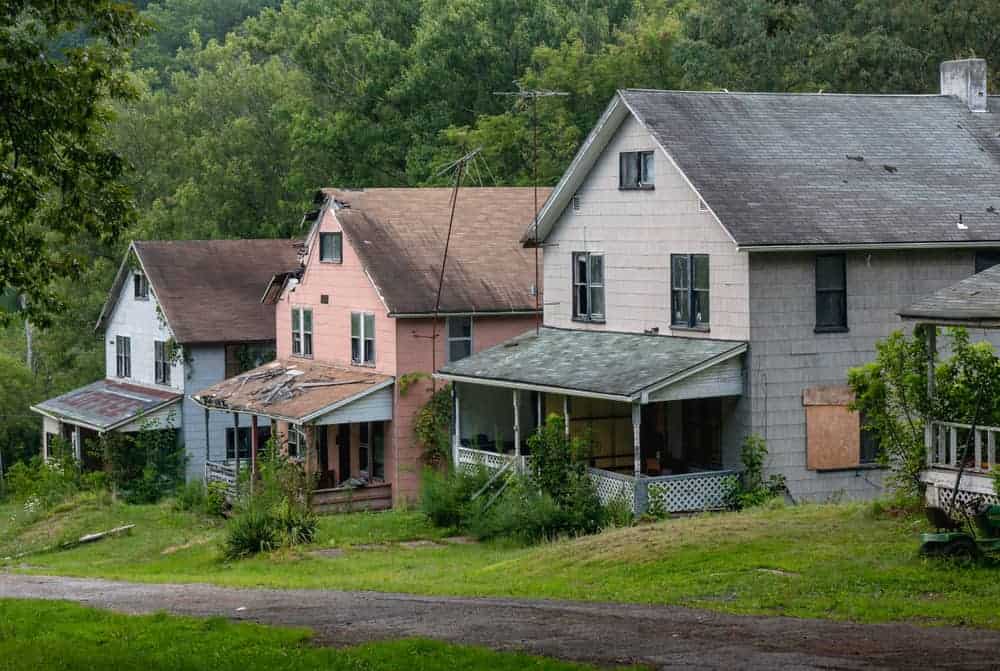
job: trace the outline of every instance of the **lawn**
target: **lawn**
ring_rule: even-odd
[[[594,536],[524,548],[492,544],[439,544],[442,534],[415,512],[364,513],[323,518],[316,546],[229,563],[220,560],[221,523],[161,506],[105,505],[90,499],[11,533],[0,532],[0,558],[50,544],[56,539],[130,523],[138,525],[132,535],[65,551],[34,554],[5,562],[11,570],[156,582],[209,582],[228,586],[357,589],[452,595],[535,597],[687,605],[737,613],[781,614],[872,622],[902,620],[934,624],[966,624],[1000,628],[1000,581],[995,566],[965,568],[917,557],[918,533],[926,528],[920,516],[874,514],[870,504],[815,505],[698,516],[610,531]],[[320,556],[315,550],[334,547],[342,549],[340,556]],[[417,539],[437,541],[413,547],[398,542]]]
[[[308,630],[231,623],[221,618],[201,619],[163,615],[127,616],[61,602],[0,600],[0,671],[35,671],[39,669],[114,669],[118,671],[154,671],[178,669],[222,671],[294,670],[393,671],[406,668],[417,671],[490,670],[581,671],[595,667],[566,663],[521,654],[497,653],[479,647],[457,646],[423,640],[383,642],[339,650],[310,645]]]

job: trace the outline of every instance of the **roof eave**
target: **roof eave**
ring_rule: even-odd
[[[547,393],[553,393],[624,402],[631,402],[636,399],[631,395],[610,394],[581,389],[517,382],[504,379],[467,376],[445,373],[439,371],[433,375],[434,378],[451,382],[457,382],[473,384]]]
[[[994,248],[1000,245],[1000,240],[985,240],[981,241],[933,241],[911,242],[885,242],[801,244],[761,244],[757,243],[745,244],[738,244],[737,250],[741,252],[793,252],[816,251],[855,251],[878,250],[937,249],[972,248]]]

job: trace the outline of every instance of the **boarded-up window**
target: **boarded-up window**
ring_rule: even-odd
[[[859,414],[848,407],[854,398],[851,388],[843,385],[829,385],[808,388],[803,391],[803,404],[805,408],[807,433],[807,468],[814,470],[830,470],[856,467],[861,464],[861,424]]]

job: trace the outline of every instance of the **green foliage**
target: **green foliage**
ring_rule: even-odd
[[[740,510],[764,505],[783,495],[787,489],[785,476],[781,474],[773,474],[765,478],[763,474],[764,465],[768,452],[765,440],[758,435],[750,435],[745,438],[741,448],[741,461],[743,465],[743,473],[738,476],[727,476],[723,484],[727,503],[732,509]]]
[[[269,552],[278,547],[280,542],[277,523],[273,515],[269,511],[251,508],[242,512],[234,517],[227,527],[227,533],[223,548],[224,556],[227,560],[234,561],[263,552]]]
[[[453,421],[453,405],[451,397],[451,385],[448,384],[437,390],[428,401],[418,412],[414,421],[414,431],[417,444],[424,452],[423,456],[426,463],[433,466],[449,463],[451,453],[450,432]]]
[[[31,502],[32,506],[47,508],[54,506],[79,491],[81,485],[80,474],[76,463],[71,455],[60,460],[47,463],[38,456],[27,462],[16,462],[8,471],[6,484],[9,496],[15,501],[21,503]]]
[[[472,495],[484,488],[489,480],[491,474],[484,466],[473,469],[457,469],[451,472],[444,473],[437,469],[425,468],[423,474],[420,507],[434,525],[445,528],[461,528],[463,521],[469,514],[469,506]]]
[[[174,509],[179,511],[198,512],[204,511],[206,507],[206,488],[201,481],[190,481],[179,487],[174,497],[173,504]]]
[[[88,450],[95,451],[103,461],[111,487],[129,503],[152,503],[172,494],[183,483],[186,455],[176,429],[159,429],[159,422],[145,422],[139,431],[129,434],[114,432],[102,434],[98,441],[87,446]]]
[[[228,486],[222,482],[215,481],[208,484],[206,488],[204,505],[205,513],[211,516],[222,516],[229,507],[227,496]]]

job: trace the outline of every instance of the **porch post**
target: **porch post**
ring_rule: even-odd
[[[316,453],[317,449],[316,442],[316,431],[314,425],[308,424],[301,427],[305,435],[305,468],[306,474],[310,479],[316,471]],[[369,455],[372,446],[369,442]]]
[[[453,443],[452,447],[453,455],[453,466],[457,469],[459,465],[459,452],[461,436],[460,409],[460,401],[457,389],[457,383],[452,383],[453,417]]]
[[[515,460],[520,458],[520,430],[519,407],[519,392],[515,388],[512,392],[513,405],[514,451]]]
[[[251,415],[251,453],[250,457],[251,461],[251,489],[252,491],[253,476],[255,476],[257,471],[257,453],[259,448],[258,427],[258,417],[255,415]]]
[[[641,404],[633,401],[632,406],[633,442],[634,458],[634,477],[638,480],[641,476],[641,443],[640,439],[641,435]]]
[[[564,432],[567,439],[569,439],[570,435],[570,424],[569,403],[569,399],[568,395],[563,395],[563,408],[564,428]]]
[[[79,465],[82,465],[82,450],[80,430],[79,425],[74,425],[73,440],[74,455]]]
[[[208,465],[211,460],[210,445],[210,410],[206,407],[204,410],[204,426],[205,448],[205,459],[206,479],[205,483],[207,486],[207,473]]]
[[[925,327],[925,332],[927,344],[927,391],[929,399],[933,399],[935,394],[935,370],[936,348],[936,336],[937,326],[928,323]],[[928,421],[925,425],[924,432],[924,439],[927,458],[927,465],[930,466],[934,463],[934,435],[932,422]]]
[[[239,491],[240,463],[239,436],[239,414],[234,411],[233,416],[234,435],[233,438],[235,461],[235,470],[236,488],[237,494]]]

